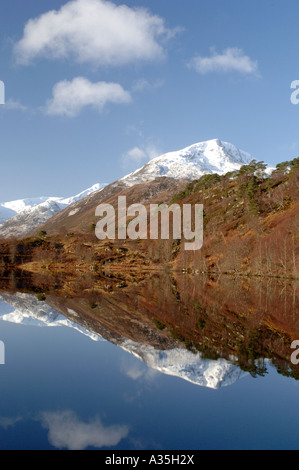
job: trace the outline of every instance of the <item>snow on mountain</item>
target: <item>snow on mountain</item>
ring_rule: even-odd
[[[94,341],[98,341],[102,339],[100,336],[89,331],[76,324],[57,312],[44,302],[39,301],[35,296],[29,294],[17,293],[13,295],[6,293],[0,293],[0,320],[8,322],[30,326],[43,327],[49,326],[50,327],[69,327],[87,336]]]
[[[7,220],[11,218],[21,212],[27,210],[31,208],[47,201],[48,200],[54,200],[59,198],[38,197],[40,198],[31,198],[18,200],[2,203],[0,203],[0,224],[4,223]]]
[[[128,186],[149,181],[162,176],[170,177],[175,179],[179,178],[192,180],[197,179],[205,174],[217,173],[221,175],[231,171],[238,170],[242,165],[250,163],[254,159],[250,154],[239,149],[232,144],[216,139],[198,143],[181,150],[167,153],[153,159],[141,168],[118,180]]]
[[[29,210],[35,207],[48,202],[54,202],[63,207],[63,208],[81,199],[95,191],[102,189],[105,185],[97,183],[91,187],[74,196],[66,198],[62,197],[47,197],[27,198],[8,202],[0,203],[0,223],[4,222],[10,218],[24,211]]]
[[[0,226],[7,220],[8,220],[14,216],[16,215],[16,213],[15,211],[0,204]]]
[[[102,189],[107,185],[105,184],[100,184],[98,183],[94,185],[86,190],[85,190],[75,196],[67,198],[61,199],[58,201],[59,203],[67,206],[72,204],[80,200],[96,191],[98,191]]]
[[[50,218],[70,205],[80,200],[96,191],[103,189],[106,185],[98,183],[78,194],[78,195],[66,198],[60,197],[44,197],[18,200],[0,204],[0,236],[4,238],[13,236],[18,237],[24,235],[34,228],[44,223]]]
[[[147,366],[164,374],[178,377],[199,386],[216,390],[226,386],[230,386],[240,379],[248,374],[243,372],[239,367],[224,359],[213,360],[202,358],[200,354],[195,354],[185,349],[178,348],[170,350],[159,350],[147,345],[136,343],[130,340],[127,340],[118,346],[143,361]]]

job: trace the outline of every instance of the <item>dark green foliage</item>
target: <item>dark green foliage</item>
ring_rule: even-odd
[[[214,186],[220,181],[221,181],[221,177],[217,174],[208,174],[201,177],[195,187],[195,192],[199,191],[203,189],[208,189]]]
[[[38,293],[36,296],[38,300],[38,301],[42,302],[46,300],[46,297],[44,293]]]
[[[47,234],[47,232],[43,230],[42,230],[38,233],[38,237],[41,238],[45,237]]]
[[[185,190],[173,196],[170,202],[170,204],[172,204],[178,201],[182,200],[190,194],[190,190],[189,190],[186,188]]]
[[[201,319],[198,319],[197,323],[197,327],[201,330],[203,330],[206,324],[206,321],[205,320],[200,318]]]
[[[98,305],[94,302],[92,300],[89,304],[89,307],[92,309],[96,309]]]
[[[166,326],[157,319],[155,317],[154,321],[156,328],[161,331],[165,329]]]

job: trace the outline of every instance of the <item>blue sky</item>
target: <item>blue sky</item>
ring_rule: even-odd
[[[38,0],[2,0],[0,6],[0,78],[6,86],[6,104],[0,106],[0,147],[1,169],[0,201],[37,196],[71,196],[98,182],[109,183],[141,166],[152,157],[202,141],[217,138],[231,142],[257,159],[273,164],[299,156],[299,107],[291,103],[291,82],[299,79],[298,0],[132,0],[107,2],[103,0],[42,1]]]

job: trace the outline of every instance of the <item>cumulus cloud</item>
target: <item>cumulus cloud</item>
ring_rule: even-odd
[[[258,63],[245,54],[243,50],[235,47],[236,48],[227,48],[221,54],[213,50],[211,56],[207,57],[197,56],[193,58],[189,65],[201,74],[205,74],[213,72],[220,72],[224,73],[229,72],[238,72],[244,74],[251,74],[256,75],[258,72]]]
[[[7,100],[5,103],[4,109],[8,110],[17,111],[26,111],[28,108],[22,104],[17,100],[15,100],[11,98],[12,99]]]
[[[87,423],[81,422],[73,412],[68,410],[61,412],[46,412],[42,414],[42,420],[43,426],[49,430],[48,437],[50,444],[59,449],[67,448],[69,450],[83,450],[89,447],[99,448],[106,447],[110,447],[118,445],[121,440],[127,437],[129,430],[128,426],[113,425],[115,426],[103,426],[102,422],[97,418],[92,420]]]
[[[131,166],[135,167],[146,163],[161,154],[158,151],[155,147],[148,145],[150,146],[140,147],[136,146],[129,150],[123,154],[122,159],[123,166],[127,168]]]
[[[176,34],[179,29],[168,29],[165,25],[163,18],[152,14],[144,8],[131,8],[125,5],[117,5],[107,0],[71,0],[58,10],[49,11],[36,18],[29,20],[25,26],[23,37],[15,46],[15,54],[17,62],[27,66],[33,59],[43,57],[54,59],[73,59],[79,63],[89,63],[97,66],[106,65],[121,65],[141,60],[154,60],[162,58],[165,52],[164,47],[165,41]]]
[[[57,83],[53,89],[53,97],[47,102],[46,109],[46,114],[51,115],[57,115],[71,117],[75,117],[86,107],[90,106],[98,111],[102,111],[105,105],[109,103],[118,104],[125,104],[131,102],[131,96],[129,92],[125,91],[120,84],[103,82],[92,83],[87,79],[83,77],[77,77],[70,81],[65,80]]]
[[[133,84],[133,88],[132,88],[134,92],[141,92],[145,91],[154,90],[160,88],[164,85],[164,80],[157,80],[153,82],[151,82],[146,79],[143,78],[138,80]]]

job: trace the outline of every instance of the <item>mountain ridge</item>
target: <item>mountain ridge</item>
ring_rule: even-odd
[[[220,175],[237,170],[242,166],[249,163],[253,158],[250,154],[241,150],[234,145],[217,139],[197,143],[180,150],[166,153],[153,159],[138,169],[101,189],[101,193],[94,191],[85,197],[73,202],[60,211],[56,208],[47,217],[30,217],[13,219],[0,227],[0,236],[7,238],[16,234],[15,227],[17,222],[17,237],[36,232],[36,227],[40,227],[47,231],[51,226],[51,231],[56,223],[60,227],[65,223],[67,227],[71,226],[72,230],[76,230],[75,217],[71,225],[69,218],[93,206],[94,211],[96,206],[103,202],[107,202],[113,196],[138,185],[148,185],[157,180],[169,179],[169,193],[171,189],[171,181],[191,181],[199,178],[204,175],[216,173]],[[137,196],[135,202],[141,203]],[[172,192],[175,193],[175,187]]]
[[[96,191],[101,191],[107,184],[96,183],[96,184],[74,196],[68,197],[48,197],[26,198],[3,203],[0,203],[0,237],[4,238],[12,236],[16,237],[25,235],[34,226],[38,226],[44,223],[49,219],[67,207],[75,203]]]

